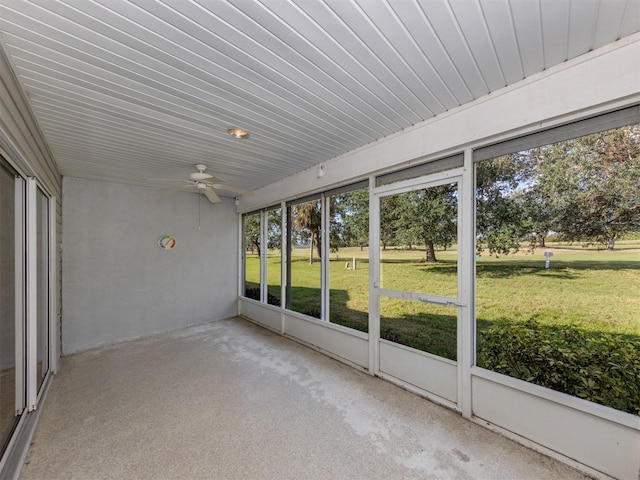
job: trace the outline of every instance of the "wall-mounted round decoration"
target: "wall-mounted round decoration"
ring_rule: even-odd
[[[177,242],[174,236],[172,235],[166,234],[159,237],[157,243],[158,247],[164,250],[170,250],[174,248],[175,248]]]

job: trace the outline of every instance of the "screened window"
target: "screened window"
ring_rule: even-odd
[[[330,257],[327,266],[329,282],[329,321],[364,332],[368,332],[369,272],[369,198],[368,183],[363,183],[344,191],[329,192],[326,196],[330,211],[329,234]]]
[[[255,213],[243,216],[243,240],[244,258],[244,297],[251,298],[257,300],[261,300],[261,287],[261,262],[260,258],[261,254],[261,224],[260,213]]]
[[[591,133],[598,128],[620,120],[620,116],[607,116],[574,125],[478,152],[476,168],[476,296],[477,364],[481,367],[630,413],[640,415],[640,233],[640,125],[636,123]],[[640,119],[636,108],[625,111],[622,117]],[[545,142],[545,137],[558,141]]]
[[[266,211],[267,229],[266,228],[267,241],[267,303],[272,305],[281,306],[282,253],[282,208],[276,208]]]
[[[322,236],[322,205],[320,199],[316,198],[290,204],[288,208],[288,254],[287,273],[287,309],[318,318],[322,316],[321,276]]]

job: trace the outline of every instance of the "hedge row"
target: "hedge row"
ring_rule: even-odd
[[[478,356],[477,363],[481,367],[630,413],[640,416],[640,338],[596,332],[586,332],[574,327],[554,327],[541,324],[534,319],[524,322],[498,322],[479,334]]]

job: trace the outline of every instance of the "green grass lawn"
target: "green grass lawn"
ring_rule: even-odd
[[[640,244],[635,242],[618,242],[619,250],[609,251],[558,244],[552,244],[531,254],[525,251],[497,258],[486,255],[476,256],[476,313],[478,337],[478,362],[480,366],[636,414],[640,413]],[[383,297],[380,303],[381,338],[454,360],[457,354],[457,308]],[[438,253],[438,263],[425,264],[423,250],[390,249],[382,252],[381,279],[383,288],[457,298],[457,270],[455,249]],[[330,321],[365,332],[368,328],[369,274],[368,251],[352,248],[333,253],[330,258]],[[292,265],[292,310],[320,317],[320,262],[308,263],[308,249],[295,250]],[[277,301],[280,294],[280,256],[270,254],[268,264],[269,291]],[[247,257],[248,278],[255,281],[248,285],[258,287],[259,261],[256,255]],[[549,269],[545,268],[544,251],[553,251]],[[357,269],[350,268],[353,264],[353,258],[357,258]]]
[[[476,313],[479,329],[484,329],[494,322],[519,321],[534,317],[540,322],[551,325],[573,325],[585,330],[640,337],[640,251],[623,249],[611,251],[589,250],[563,247],[536,250],[535,254],[518,253],[497,258],[483,255],[476,257]],[[381,279],[383,288],[425,293],[453,297],[457,296],[456,251],[438,252],[439,263],[425,264],[423,250],[389,250],[382,252]],[[369,269],[367,249],[347,248],[330,255],[331,318],[339,323],[351,322],[361,330],[366,330],[368,310],[368,281]],[[292,273],[294,281],[293,306],[296,311],[311,311],[320,309],[320,263],[317,259],[309,265],[307,249],[294,250]],[[390,301],[384,305],[383,311],[385,318],[399,318],[408,314],[427,314],[417,306],[411,307],[407,301]],[[274,295],[280,296],[280,256],[270,253],[268,264],[269,291]],[[247,279],[257,286],[259,279],[259,260],[257,256],[247,255]],[[449,308],[433,306],[432,315],[455,315]],[[545,268],[544,251],[553,251],[549,270]],[[358,259],[356,270],[345,268],[345,262],[351,264],[354,257]]]
[[[543,325],[554,326],[572,325],[584,331],[603,332],[640,339],[640,251],[632,248],[638,246],[636,242],[618,242],[620,250],[608,251],[553,244],[553,248],[537,249],[533,255],[525,252],[498,257],[479,255],[476,260],[476,314],[478,331],[482,331],[494,324],[535,319]],[[381,336],[426,351],[454,359],[456,354],[456,312],[454,308],[385,298],[381,305]],[[457,297],[456,249],[438,252],[438,263],[425,264],[423,250],[390,249],[382,252],[381,279],[383,288]],[[368,328],[368,249],[346,248],[330,255],[331,321],[366,332]],[[312,265],[308,261],[308,249],[294,250],[292,266],[293,286],[292,310],[318,317],[320,310],[320,262],[316,259]],[[280,256],[271,252],[268,263],[269,292],[277,299],[280,294]],[[259,276],[259,257],[249,255],[247,259],[247,276],[257,287]],[[544,251],[553,251],[549,270],[545,268]],[[357,269],[345,268],[347,261],[352,267],[353,257],[357,259]]]

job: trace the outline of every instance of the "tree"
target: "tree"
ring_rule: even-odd
[[[413,245],[424,244],[426,252],[426,261],[431,262],[437,261],[435,250],[435,245],[448,246],[455,241],[457,233],[457,190],[454,184],[450,184],[402,193],[383,197],[381,203],[381,223],[380,227],[383,250],[387,245],[400,244],[406,245],[411,249]]]
[[[260,242],[261,238],[260,229],[260,214],[244,215],[244,228],[245,248],[250,248],[253,255],[255,249],[260,256]]]
[[[616,238],[626,233],[640,231],[640,124],[606,131],[543,147],[535,151],[539,161],[538,184],[545,197],[551,203],[553,214],[553,229],[565,240],[601,244],[610,250],[614,249]]]
[[[292,220],[295,227],[303,234],[305,230],[308,234],[310,251],[309,256],[309,263],[313,263],[313,250],[314,244],[317,248],[318,257],[321,258],[322,254],[321,249],[321,240],[320,236],[321,228],[321,209],[319,200],[313,200],[308,202],[298,204],[293,206],[292,213]]]
[[[491,254],[505,254],[520,249],[523,243],[528,242],[531,248],[544,245],[545,236],[554,231],[562,240],[601,244],[613,250],[617,238],[622,234],[640,231],[640,125],[634,125],[606,131],[495,158],[478,164],[476,170],[476,229],[478,249],[488,248]]]
[[[447,246],[454,242],[457,237],[457,189],[453,183],[416,191],[408,192],[409,208],[409,213],[413,219],[414,226],[411,230],[417,239],[421,240],[425,246],[427,262],[436,262],[435,245]]]
[[[282,218],[282,213],[280,208],[268,211],[267,218],[268,225],[267,226],[267,248],[272,250],[281,248],[282,240],[282,228],[281,224]]]
[[[546,235],[541,217],[536,225],[534,221],[540,214],[545,203],[541,198],[534,195],[536,182],[535,178],[538,162],[538,158],[529,151],[524,151],[498,157],[478,163],[476,167],[476,225],[477,249],[479,253],[486,247],[491,255],[507,254],[519,251],[525,241],[531,248],[535,248],[535,239],[538,233]]]
[[[401,199],[397,195],[393,195],[380,198],[380,242],[384,251],[389,246],[397,244],[396,235],[398,212]]]
[[[331,199],[332,211],[332,231],[336,227],[338,236],[345,245],[352,246],[359,246],[361,250],[369,244],[369,193],[367,188],[362,188],[337,195]]]
[[[521,209],[527,221],[522,223],[523,229],[527,230],[524,234],[529,236],[530,241],[537,247],[544,248],[546,238],[554,229],[554,219],[555,214],[553,204],[539,184],[536,184],[525,190],[516,193],[514,199]]]

